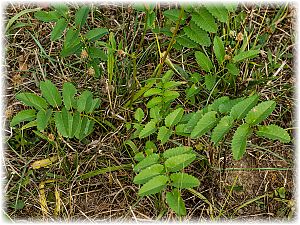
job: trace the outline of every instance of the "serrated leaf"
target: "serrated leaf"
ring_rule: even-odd
[[[64,105],[68,111],[69,110],[73,107],[74,108],[75,108],[74,103],[73,105],[74,99],[74,97],[77,92],[76,88],[75,87],[72,83],[68,82],[67,82],[63,84],[63,89],[62,93]]]
[[[200,181],[195,177],[186,173],[174,173],[170,175],[170,178],[172,182],[171,184],[172,186],[180,189],[187,188],[191,188],[196,187],[200,185]]]
[[[200,28],[191,21],[191,23],[190,27],[184,27],[183,29],[188,38],[189,38],[193,41],[201,45],[201,46],[205,46],[207,47],[211,45],[211,41],[208,35],[208,33]]]
[[[213,65],[210,59],[203,53],[199,51],[196,51],[195,54],[196,61],[199,66],[204,70],[207,72],[209,72],[213,67]]]
[[[40,88],[42,95],[47,101],[50,105],[57,108],[57,107],[61,106],[62,102],[62,99],[60,94],[57,88],[50,80],[45,80],[47,81],[41,81],[40,84]]]
[[[181,95],[176,91],[170,90],[166,90],[163,94],[163,101],[166,103],[172,101],[173,101]]]
[[[159,155],[155,153],[154,153],[150,155],[145,158],[137,164],[134,166],[133,171],[136,172],[137,172],[145,168],[157,163],[159,159]]]
[[[167,116],[166,116],[165,120],[165,124],[167,127],[171,127],[177,125],[180,121],[184,113],[184,109],[183,108],[179,108],[177,109],[172,112]]]
[[[135,177],[133,181],[133,183],[138,184],[143,184],[145,183],[154,177],[159,175],[163,172],[164,168],[164,166],[160,164],[155,164],[151,166],[144,169],[137,175]]]
[[[203,114],[203,110],[200,110],[196,112],[191,118],[186,125],[185,130],[183,130],[187,133],[191,133],[194,128],[197,124],[197,123],[202,117],[204,113]]]
[[[144,111],[140,108],[139,108],[135,111],[134,118],[139,122],[141,122],[143,120],[144,116]]]
[[[226,21],[227,23],[228,17],[228,12],[226,8],[224,6],[220,5],[211,4],[204,7],[217,19],[221,22],[225,23]]]
[[[60,38],[62,35],[64,31],[68,24],[68,22],[63,18],[59,19],[56,23],[56,24],[51,32],[51,35],[50,40],[53,41],[54,41]]]
[[[225,4],[224,5],[229,12],[235,12],[237,10],[238,4],[236,3],[228,3],[228,2]]]
[[[175,134],[177,135],[184,136],[188,137],[189,135],[190,134],[185,132],[186,124],[178,124],[175,128]]]
[[[148,97],[154,95],[160,95],[162,92],[162,90],[158,88],[151,88],[144,93],[144,97]]]
[[[55,124],[58,131],[63,137],[67,137],[68,135],[68,134],[65,128],[64,122],[62,118],[62,112],[55,112],[54,117]]]
[[[71,123],[73,122],[73,119],[71,113],[67,111],[65,107],[63,107],[61,111],[61,116],[64,128],[64,129],[66,133],[65,137],[69,137],[70,130],[73,129],[70,126],[69,122],[71,121],[69,120],[72,120]]]
[[[81,7],[80,7],[77,11],[75,15],[75,20],[74,20],[76,28],[79,28],[79,31],[86,22],[88,15],[89,11],[89,7],[87,6],[83,6]]]
[[[135,160],[139,162],[143,160],[145,157],[143,152],[138,152],[134,157]]]
[[[230,100],[228,96],[223,96],[221,97],[220,97],[214,100],[213,103],[212,102],[209,106],[208,104],[208,111],[219,111],[219,106],[224,103]]]
[[[258,50],[250,50],[241,52],[233,57],[233,60],[234,62],[238,62],[242,61],[246,59],[250,59],[256,57],[260,52],[259,48]]]
[[[150,118],[157,122],[159,122],[162,118],[160,114],[160,112],[161,108],[157,106],[152,107],[154,108],[150,108]]]
[[[168,158],[165,162],[165,167],[167,171],[172,172],[176,172],[186,167],[192,163],[196,158],[196,154],[190,153],[188,154],[183,154],[175,156]]]
[[[191,138],[196,138],[200,137],[207,132],[213,128],[217,122],[216,114],[218,114],[214,111],[210,111],[210,112],[205,113],[200,120],[199,120],[194,128],[191,133]]]
[[[146,142],[145,147],[145,151],[148,150],[152,152],[153,154],[153,152],[157,152],[157,148],[154,142],[149,140],[147,141]]]
[[[97,47],[90,47],[86,50],[88,51],[88,55],[93,59],[101,59],[103,61],[107,61],[108,59],[108,57],[106,53],[101,49]]]
[[[168,70],[163,76],[161,79],[161,81],[163,84],[169,81],[170,81],[170,80],[174,74],[175,73],[171,70]]]
[[[228,63],[226,66],[226,68],[230,74],[234,75],[235,76],[239,75],[240,70],[239,69],[234,63]]]
[[[50,118],[52,114],[52,109],[49,109],[45,111],[43,110],[42,110],[38,112],[36,117],[37,119],[37,129],[40,131],[44,130],[47,126]]]
[[[266,101],[259,104],[253,108],[252,109],[247,115],[245,119],[246,123],[247,123],[253,126],[258,124],[268,117],[273,111],[275,109],[276,103],[275,101],[271,100],[270,101]]]
[[[163,13],[164,17],[165,17],[174,22],[177,22],[179,18],[180,14],[180,9],[172,9],[168,10],[165,10]],[[186,17],[186,16],[184,13],[181,19],[181,21],[184,21]]]
[[[234,134],[233,139],[232,137],[231,147],[233,155],[233,158],[236,160],[240,160],[244,154],[246,149],[247,138],[249,137],[252,132],[252,131],[248,124],[242,124],[242,125],[238,127]]]
[[[24,121],[31,121],[35,119],[36,117],[36,111],[34,109],[31,109],[27,110],[23,110],[17,113],[12,119],[10,123],[10,126],[13,127],[20,123]]]
[[[171,130],[164,126],[160,127],[158,132],[157,139],[161,141],[161,144],[165,144],[169,139],[172,134],[172,130]]]
[[[172,148],[165,151],[164,150],[163,157],[167,159],[172,157],[180,155],[185,154],[193,153],[193,149],[192,147],[184,146],[180,146],[178,147]]]
[[[196,48],[200,46],[194,41],[187,37],[187,35],[183,33],[183,34],[180,35],[180,34],[175,38],[176,42],[177,43],[183,46],[183,47],[190,48]]]
[[[79,122],[78,127],[75,133],[75,137],[80,140],[81,140],[87,136],[92,132],[94,124],[94,121],[90,121],[87,117],[84,117],[80,119],[80,124]]]
[[[233,119],[237,119],[239,120],[244,118],[247,114],[257,103],[259,99],[259,96],[256,94],[253,95],[241,101],[232,107],[230,114],[231,115]]]
[[[223,44],[222,40],[219,36],[215,36],[213,43],[213,47],[215,55],[219,64],[222,64],[223,60],[224,62],[225,53],[224,42]]]
[[[283,143],[289,143],[291,140],[290,136],[286,130],[276,125],[272,124],[271,125],[265,126],[260,126],[258,127],[258,131],[256,131],[256,133],[258,136],[268,138],[272,140],[278,140],[282,142]]]
[[[89,109],[87,113],[93,113],[94,111],[95,110],[99,107],[101,102],[99,98],[96,98],[92,100],[92,103],[90,108]]]
[[[195,13],[192,13],[192,18],[191,20],[196,23],[199,27],[208,32],[216,33],[218,28],[218,26],[215,21],[214,18],[205,8],[201,7],[202,8],[198,8]]]
[[[105,35],[108,34],[108,29],[104,28],[95,28],[91,30],[90,30],[84,35],[87,40],[90,41],[94,41],[99,39]]]
[[[88,112],[91,107],[93,99],[93,95],[91,91],[85,90],[79,97],[77,101],[77,109],[80,113],[84,111],[87,112]]]
[[[151,108],[161,104],[163,102],[163,98],[160,96],[152,98],[149,102],[148,100],[148,102],[146,106],[148,107],[146,108]]]
[[[149,121],[141,131],[139,134],[139,138],[141,138],[139,139],[147,137],[154,133],[157,129],[156,126],[156,122],[152,120],[150,121]]]
[[[165,89],[173,89],[173,88],[181,85],[182,83],[183,82],[173,81],[166,81],[168,82],[164,82],[163,87]]]
[[[216,81],[216,75],[208,74],[206,75],[205,76],[205,83],[206,89],[210,91],[211,90],[212,90],[215,85]]]
[[[169,179],[167,176],[163,175],[160,175],[153,178],[143,185],[140,189],[138,193],[139,196],[144,197],[142,196],[147,196],[153,194],[158,193],[163,190],[166,186],[167,183]]]
[[[179,191],[175,189],[171,192],[167,192],[166,195],[166,201],[169,206],[177,215],[178,216],[185,216],[186,214],[186,210],[185,205],[183,201]]]
[[[78,128],[80,128],[81,120],[80,114],[77,110],[73,115],[72,121],[72,125],[70,125],[71,129],[69,130],[69,134],[70,138],[73,138],[75,135]]]
[[[48,105],[44,98],[43,98],[32,93],[25,92],[16,95],[16,99],[20,100],[24,104],[28,106],[30,106],[36,108],[38,110],[44,110],[48,108]]]
[[[215,128],[214,128],[212,132],[211,139],[214,143],[216,145],[218,144],[229,131],[232,127],[234,123],[234,119],[230,116],[224,116],[219,122]]]
[[[219,112],[225,114],[229,114],[233,106],[242,101],[243,99],[244,101],[244,97],[240,97],[240,98],[229,100],[224,102],[219,105]]]

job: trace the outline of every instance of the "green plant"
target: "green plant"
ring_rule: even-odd
[[[139,162],[134,166],[133,170],[138,173],[134,178],[133,182],[136,184],[142,185],[137,194],[142,197],[160,193],[165,193],[165,199],[169,207],[175,211],[178,216],[186,215],[186,210],[185,205],[181,196],[181,190],[183,189],[196,187],[200,184],[199,180],[195,177],[186,173],[182,172],[182,170],[191,164],[196,159],[196,155],[192,147],[182,146],[169,149],[161,153],[157,153],[157,148],[153,142],[147,141],[145,151],[146,155],[142,152],[136,153],[135,159]]]
[[[51,124],[55,124],[55,127],[60,135],[67,138],[75,138],[81,140],[90,134],[93,130],[94,122],[93,117],[89,116],[100,106],[100,99],[98,98],[93,99],[93,95],[92,92],[86,90],[76,97],[77,91],[73,84],[69,82],[63,84],[62,96],[55,85],[50,80],[40,82],[41,96],[28,92],[18,93],[15,98],[19,100],[25,105],[31,107],[31,109],[22,110],[13,117],[10,123],[11,127],[14,127],[25,121],[30,121],[20,129],[24,129],[36,126],[38,131],[44,131],[48,126],[53,132]]]
[[[87,60],[87,68],[92,68],[94,76],[98,78],[101,74],[102,69],[99,63],[107,61],[111,51],[111,46],[104,42],[99,41],[102,37],[109,33],[107,28],[98,28],[88,29],[83,35],[82,29],[86,23],[90,11],[90,7],[85,5],[80,7],[76,12],[74,18],[71,17],[69,7],[65,4],[56,4],[52,6],[50,11],[39,11],[35,12],[35,18],[41,21],[46,22],[56,22],[51,33],[50,41],[56,41],[64,35],[64,41],[62,49],[60,53],[60,57],[66,57],[71,55],[76,54],[82,58],[82,59]],[[104,53],[106,48],[108,49],[108,54]]]

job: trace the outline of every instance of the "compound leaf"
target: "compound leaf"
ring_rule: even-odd
[[[192,132],[192,131],[197,124],[198,121],[202,118],[203,114],[203,110],[200,110],[196,112],[191,118],[186,125],[185,130],[184,128],[184,132],[188,133]]]
[[[275,101],[271,100],[270,101],[266,101],[259,104],[253,108],[252,109],[247,115],[245,119],[246,123],[253,125],[257,125],[258,124],[268,117],[273,111],[275,109],[276,103]]]
[[[158,88],[151,88],[144,93],[144,97],[148,97],[154,95],[160,95],[162,92],[162,90]]]
[[[243,124],[237,128],[232,139],[231,146],[234,160],[240,160],[245,152],[246,148],[247,139],[249,135],[253,132],[252,131],[248,124]]]
[[[282,142],[283,143],[289,143],[291,140],[290,136],[286,130],[276,125],[272,124],[271,125],[265,126],[261,126],[257,127],[259,128],[257,132],[256,130],[256,133],[258,136],[268,138],[272,140],[278,140]]]

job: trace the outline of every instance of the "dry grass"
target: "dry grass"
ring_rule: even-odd
[[[62,60],[59,55],[63,41],[50,42],[50,33],[54,24],[39,22],[30,12],[17,20],[30,25],[12,31],[6,37],[6,56],[5,93],[7,109],[5,113],[8,120],[24,107],[15,98],[16,94],[23,91],[38,92],[37,84],[46,77],[54,82],[60,89],[64,81],[71,81],[77,84],[79,90],[89,89],[98,97],[102,98],[101,113],[101,121],[110,121],[115,128],[105,125],[106,129],[98,126],[90,139],[92,143],[80,143],[67,140],[66,151],[71,167],[70,174],[66,174],[60,161],[49,168],[34,170],[30,169],[30,164],[35,160],[47,158],[55,153],[54,147],[46,142],[36,138],[31,132],[15,133],[7,126],[5,134],[8,140],[5,155],[5,169],[7,181],[5,187],[5,199],[8,206],[6,212],[8,217],[13,220],[54,220],[54,216],[42,216],[39,200],[39,182],[55,177],[59,181],[47,185],[46,192],[51,213],[55,207],[54,191],[57,187],[61,195],[61,219],[69,221],[150,221],[158,218],[167,221],[176,221],[176,215],[171,210],[167,211],[158,196],[139,199],[137,194],[138,188],[132,182],[134,176],[130,169],[109,172],[84,180],[77,179],[80,175],[97,169],[133,163],[132,157],[123,144],[131,135],[125,128],[125,121],[131,121],[132,111],[124,108],[123,104],[129,99],[132,80],[128,71],[129,60],[120,55],[118,59],[118,76],[114,81],[114,96],[112,101],[108,96],[109,87],[106,78],[96,79],[88,74],[85,62],[76,55]],[[207,160],[199,160],[188,170],[200,179],[201,184],[196,190],[204,195],[212,206],[210,206],[188,191],[183,193],[188,213],[185,220],[208,221],[217,219],[254,220],[284,220],[288,216],[293,217],[295,199],[294,192],[294,149],[292,145],[268,141],[257,138],[252,139],[247,149],[247,155],[240,161],[233,161],[230,151],[230,143],[225,142],[221,147],[214,147],[208,142],[209,138],[205,137],[189,144],[194,146],[201,145],[199,152]],[[241,76],[236,85],[236,92],[230,94],[238,96],[255,90],[260,94],[262,99],[276,99],[277,105],[276,110],[269,120],[285,128],[293,127],[295,122],[293,111],[295,107],[294,90],[295,79],[293,69],[293,63],[295,43],[295,9],[290,5],[286,13],[276,21],[277,29],[272,33],[266,23],[274,18],[279,9],[269,4],[261,7],[246,5],[240,7],[247,15],[243,28],[254,32],[251,41],[267,33],[267,42],[260,57],[256,61],[258,65],[243,64]],[[117,43],[122,40],[125,48],[136,48],[142,32],[140,24],[143,18],[125,6],[103,5],[99,7],[93,7],[95,17],[89,18],[88,23],[91,28],[107,26],[114,33]],[[147,57],[138,64],[138,81],[142,81],[151,75],[157,63],[157,56],[152,34],[147,34],[144,42]],[[32,5],[15,5],[7,6],[5,13],[8,19],[25,9],[36,7]],[[286,196],[283,200],[274,195],[274,191],[283,186],[286,191]],[[19,198],[26,204],[22,209],[16,210],[10,207]],[[173,51],[171,55],[175,62],[180,62],[185,53]],[[269,61],[267,50],[271,54],[273,62]],[[233,183],[240,190],[232,190]],[[194,59],[188,57],[187,65]],[[187,140],[175,140],[183,143]],[[251,200],[260,197],[256,202]],[[267,170],[263,168],[276,168]]]

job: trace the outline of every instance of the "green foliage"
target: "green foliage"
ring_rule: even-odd
[[[169,139],[172,134],[172,130],[171,130],[164,126],[160,127],[157,135],[157,139],[161,141],[162,144],[165,144]]]
[[[213,46],[214,52],[219,64],[222,64],[224,60],[225,54],[225,52],[224,43],[223,43],[221,38],[217,36],[216,35],[213,42]]]
[[[211,5],[207,5],[206,8],[213,16],[221,22],[226,23],[228,19],[228,12],[225,6],[220,5],[210,4]]]
[[[63,32],[67,26],[68,22],[63,18],[62,18],[58,20],[51,33],[51,41],[55,41],[57,40],[62,36]]]
[[[149,121],[141,131],[139,135],[139,138],[144,138],[149,136],[155,132],[157,130],[156,123],[156,122],[152,120],[150,121]]]
[[[181,119],[184,113],[184,112],[183,108],[179,108],[177,109],[172,112],[167,116],[166,116],[165,120],[165,124],[167,127],[171,127],[177,125]]]
[[[247,139],[250,135],[252,131],[248,124],[243,124],[237,128],[232,139],[231,145],[232,149],[233,157],[235,160],[240,160],[245,152],[246,148]]]
[[[203,53],[199,51],[196,51],[195,54],[196,60],[198,64],[201,68],[207,72],[209,72],[213,67],[213,65],[210,59]]]
[[[26,105],[34,108],[38,110],[37,115],[34,109],[20,111],[11,121],[11,126],[13,127],[19,124],[20,122],[36,120],[36,126],[39,131],[43,131],[54,122],[55,127],[60,135],[67,138],[76,138],[81,140],[89,135],[93,131],[94,121],[87,118],[87,115],[79,114],[84,112],[89,113],[93,113],[100,105],[100,98],[93,99],[91,91],[85,91],[77,98],[75,98],[77,91],[73,84],[67,82],[63,84],[63,98],[55,85],[50,80],[40,81],[40,89],[43,97],[41,97],[32,93],[20,93],[15,97]],[[52,108],[49,108],[49,104]],[[74,111],[68,111],[72,109]],[[28,128],[33,126],[27,126]],[[55,113],[51,112],[55,111]]]
[[[206,47],[211,45],[211,41],[209,37],[207,32],[206,32],[195,24],[192,20],[189,27],[184,27],[183,29],[188,38],[189,38],[193,41],[203,46],[207,46]]]
[[[144,111],[140,108],[139,108],[135,111],[134,118],[139,122],[141,122],[143,120],[144,116]]]
[[[213,111],[209,112],[207,112],[207,113],[203,115],[203,117],[199,120],[194,128],[191,133],[191,138],[196,138],[200,137],[207,132],[213,128],[217,122],[217,120],[216,116],[217,112]]]
[[[30,109],[28,110],[23,110],[17,113],[12,119],[10,123],[10,126],[13,127],[17,125],[22,122],[27,121],[31,121],[35,119],[36,117],[36,111],[34,109]]]
[[[271,100],[270,101],[266,101],[259,104],[250,111],[247,115],[245,119],[246,122],[252,125],[256,125],[263,121],[264,120],[272,113],[275,108],[276,104],[275,101]]]
[[[283,143],[289,143],[291,139],[287,131],[280,127],[276,125],[272,124],[273,125],[264,126],[260,126],[258,127],[258,131],[256,131],[256,134],[261,137],[265,137],[270,139],[273,140],[278,140],[282,142]]]
[[[255,95],[249,97],[244,100],[241,101],[232,107],[230,114],[234,119],[243,119],[252,108],[257,104],[259,97],[259,96],[255,94]]]
[[[201,8],[194,10],[197,12],[192,13],[192,21],[193,21],[202,29],[208,32],[216,33],[217,31],[218,26],[215,21],[213,17],[204,7],[199,7]]]
[[[170,208],[179,216],[185,216],[186,214],[186,208],[180,193],[177,189],[175,189],[171,192],[167,192],[166,195],[166,201]]]
[[[260,50],[259,49],[257,50],[250,50],[241,52],[233,57],[233,60],[234,62],[238,62],[242,61],[246,59],[250,59],[255,57],[259,54]]]
[[[178,147],[169,149],[163,152],[163,154],[150,153],[147,157],[143,159],[135,165],[134,170],[136,172],[140,171],[134,178],[133,182],[136,184],[140,184],[142,185],[138,193],[139,196],[147,196],[155,194],[161,192],[166,192],[166,200],[169,207],[175,211],[177,215],[185,215],[186,211],[184,203],[180,193],[177,188],[182,189],[195,187],[199,186],[200,182],[197,178],[193,176],[179,171],[188,166],[196,159],[196,155],[193,151],[193,147],[183,146]],[[171,189],[171,192],[167,191],[167,186],[169,186],[168,189]],[[175,205],[175,202],[179,203],[181,205]]]
[[[216,126],[212,132],[211,139],[214,143],[216,145],[222,140],[225,135],[229,132],[232,127],[234,123],[234,119],[230,116],[224,116],[219,122],[217,126]]]

